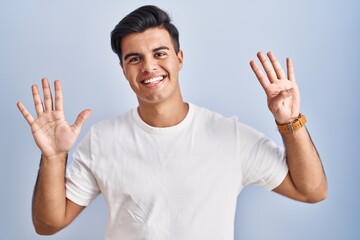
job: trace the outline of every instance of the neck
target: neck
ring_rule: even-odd
[[[189,107],[187,103],[185,103],[182,100],[175,104],[168,104],[164,103],[152,104],[145,103],[139,104],[138,112],[143,121],[149,125],[155,127],[170,127],[176,125],[182,121],[186,116],[188,112]]]

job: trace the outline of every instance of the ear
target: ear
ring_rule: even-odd
[[[179,50],[178,54],[177,52],[177,56],[179,63],[179,70],[181,70],[183,63],[183,51],[181,50]]]

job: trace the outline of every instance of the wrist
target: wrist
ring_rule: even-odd
[[[306,119],[305,115],[304,115],[300,113],[298,117],[293,121],[289,123],[284,124],[280,124],[276,121],[277,126],[280,133],[292,133],[300,129],[305,126],[307,120]]]
[[[61,159],[66,160],[68,156],[68,153],[67,152],[56,154],[51,155],[41,154],[41,160],[44,161],[54,161],[63,160]]]

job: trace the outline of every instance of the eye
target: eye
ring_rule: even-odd
[[[133,56],[135,57],[131,57],[128,61],[128,63],[136,63],[140,61],[140,57],[138,56]]]
[[[168,54],[166,52],[156,52],[155,55],[155,57],[159,58],[163,58]]]

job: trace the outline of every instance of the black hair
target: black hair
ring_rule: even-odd
[[[180,51],[179,34],[177,28],[172,24],[169,16],[166,12],[159,8],[155,6],[150,5],[146,5],[139,8],[130,13],[119,22],[111,33],[111,45],[112,49],[118,56],[122,63],[122,59],[121,42],[122,38],[127,35],[133,33],[143,32],[150,28],[154,28],[159,27],[166,29],[169,33],[176,53]]]

